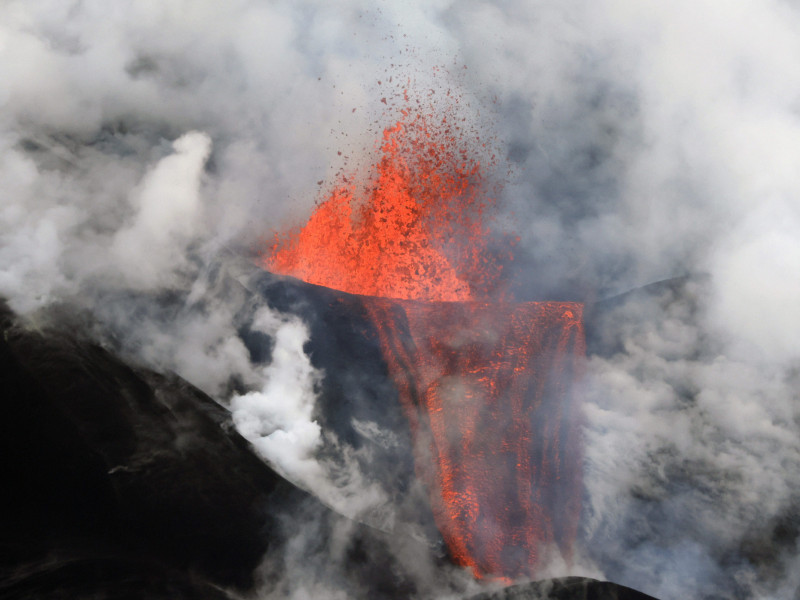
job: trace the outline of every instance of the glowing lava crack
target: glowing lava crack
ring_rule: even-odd
[[[476,576],[515,578],[534,575],[550,549],[569,557],[579,518],[582,479],[579,405],[571,390],[585,352],[581,303],[485,301],[497,286],[502,269],[497,255],[490,252],[483,213],[493,204],[483,195],[480,163],[469,160],[471,140],[447,119],[406,111],[400,123],[386,130],[373,180],[360,189],[344,183],[322,202],[303,228],[278,237],[263,260],[269,270],[340,290],[374,297],[362,299],[379,335],[382,351],[413,431],[416,475],[426,484],[435,519],[456,563],[470,567]]]

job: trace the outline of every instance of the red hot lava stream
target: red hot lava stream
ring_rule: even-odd
[[[490,252],[484,216],[493,203],[485,198],[481,164],[471,157],[475,142],[450,114],[438,120],[419,112],[405,111],[397,125],[386,129],[372,178],[360,187],[345,181],[323,201],[302,228],[277,236],[262,262],[270,271],[355,294],[374,296],[363,301],[379,335],[382,351],[413,433],[417,474],[426,485],[435,519],[456,563],[470,567],[476,576],[512,578],[533,576],[551,547],[569,557],[577,529],[581,491],[581,454],[578,407],[570,388],[585,352],[581,304],[568,302],[488,302],[502,271],[498,256]]]

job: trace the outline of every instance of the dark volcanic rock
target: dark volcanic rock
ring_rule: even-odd
[[[416,482],[411,431],[382,352],[375,325],[368,316],[364,297],[306,283],[290,277],[276,276],[260,269],[248,271],[247,287],[254,296],[278,311],[299,315],[309,329],[310,337],[306,350],[314,367],[322,373],[313,419],[320,424],[325,436],[332,436],[336,443],[324,443],[322,453],[335,462],[344,447],[351,460],[356,460],[362,473],[391,500],[395,508],[395,519],[399,526],[410,525],[441,553],[445,546],[434,522],[426,493]],[[258,356],[264,353],[265,340],[245,335],[243,339],[252,355]]]
[[[227,600],[233,597],[228,592],[200,578],[178,570],[167,568],[155,561],[138,559],[134,556],[77,556],[63,549],[59,554],[52,555],[46,560],[17,566],[12,573],[4,573],[0,585],[0,599],[27,599],[66,600],[84,599],[101,600],[110,599]]]
[[[609,582],[604,582],[582,577],[567,577],[563,578],[539,581],[526,584],[511,586],[495,592],[474,596],[469,600],[655,600],[653,597],[629,588]]]
[[[337,515],[275,473],[252,453],[247,442],[231,429],[228,411],[181,379],[129,366],[99,346],[62,331],[36,331],[19,322],[4,307],[0,316],[3,333],[0,343],[3,418],[0,422],[0,474],[4,487],[0,509],[0,598],[214,598],[252,589],[258,576],[265,588],[285,586],[287,545],[291,543],[312,582],[315,574],[330,579],[332,565],[337,566],[337,589],[359,595],[366,590],[373,597],[404,597],[416,591],[409,572],[391,552],[388,536]],[[413,555],[427,557],[428,548],[407,542]],[[297,535],[311,523],[314,534]],[[266,566],[256,571],[266,554]]]
[[[381,354],[376,332],[359,298],[251,269],[240,291],[240,334],[256,363],[270,361],[271,339],[249,327],[254,313],[263,305],[302,316],[312,335],[306,349],[315,367],[325,372],[314,418],[338,441],[322,450],[333,455],[342,448],[354,450],[364,473],[380,484],[397,509],[397,533],[387,534],[340,516],[272,471],[233,429],[228,411],[184,380],[128,364],[93,340],[109,323],[100,322],[89,339],[83,336],[83,321],[58,318],[59,327],[40,330],[0,307],[0,401],[3,411],[0,436],[0,598],[231,598],[259,589],[281,598],[302,589],[316,596],[329,591],[350,597],[386,598],[431,597],[445,552],[425,495],[416,482],[410,431]],[[648,598],[612,584],[570,578],[511,587],[481,598]],[[586,327],[590,353],[607,354],[618,350],[612,321],[623,302],[619,299],[587,307]],[[425,544],[403,537],[404,523],[413,524],[428,537]],[[375,433],[391,432],[389,440]],[[137,305],[130,297],[124,308]]]
[[[17,548],[32,553],[51,552],[79,541],[90,547],[96,542],[119,544],[122,551],[143,554],[176,567],[195,569],[223,585],[248,586],[252,572],[267,546],[269,522],[263,510],[270,495],[288,491],[286,483],[250,453],[245,441],[227,431],[227,414],[215,402],[179,379],[129,367],[99,347],[57,333],[43,334],[12,325],[6,328],[0,347],[4,387],[2,431],[4,480],[18,482],[5,496],[8,537]]]

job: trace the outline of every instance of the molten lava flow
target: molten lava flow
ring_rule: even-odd
[[[378,330],[385,357],[413,431],[418,474],[428,486],[434,516],[455,561],[472,569],[476,576],[492,575],[509,578],[532,576],[549,546],[555,545],[568,557],[577,528],[581,493],[581,452],[578,410],[569,388],[585,350],[581,304],[563,302],[519,303],[515,304],[395,302],[372,298],[366,305]]]
[[[577,405],[569,389],[585,349],[580,304],[559,302],[521,303],[479,303],[497,292],[501,268],[498,256],[490,252],[484,214],[492,203],[485,199],[480,162],[473,160],[470,146],[449,117],[438,119],[405,110],[402,120],[384,132],[379,159],[366,186],[358,186],[346,179],[321,203],[304,227],[277,237],[263,261],[266,269],[347,292],[371,296],[362,300],[379,334],[382,351],[412,428],[417,476],[426,484],[436,521],[456,562],[471,567],[476,576],[519,577],[533,575],[548,548],[557,547],[568,556],[576,532],[581,492],[581,448],[578,436]]]

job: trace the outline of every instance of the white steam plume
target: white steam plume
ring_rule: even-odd
[[[211,150],[211,142],[207,135],[197,132],[191,132],[182,136],[173,143],[175,153],[164,158],[148,173],[133,198],[135,213],[131,224],[115,233],[111,248],[111,252],[116,266],[121,269],[130,284],[137,287],[152,288],[164,283],[163,279],[175,270],[185,266],[188,243],[198,236],[196,228],[200,218],[201,201],[199,193],[201,173]]]
[[[272,311],[262,309],[255,317],[253,325],[255,329],[274,338],[276,343],[272,353],[272,362],[261,371],[264,381],[263,389],[240,395],[234,395],[231,401],[233,420],[239,432],[252,443],[261,455],[279,468],[282,473],[297,477],[303,482],[317,475],[319,467],[313,456],[321,443],[320,426],[312,420],[316,392],[315,387],[321,379],[302,348],[308,340],[308,330],[297,318],[281,319]]]

